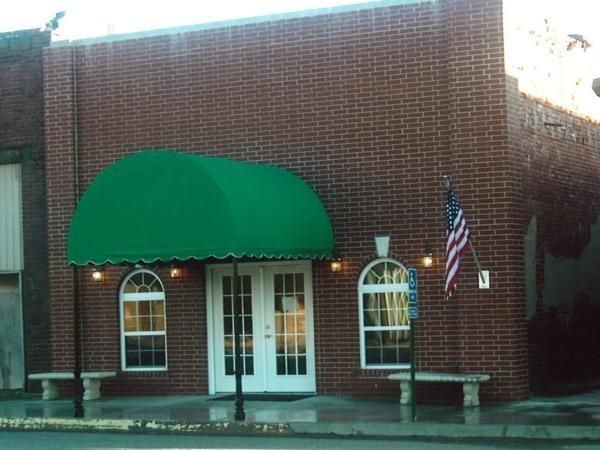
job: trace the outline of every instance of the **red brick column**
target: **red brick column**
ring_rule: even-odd
[[[492,375],[491,385],[482,388],[482,396],[505,400],[516,400],[528,396],[527,340],[525,319],[524,264],[523,239],[525,228],[519,166],[515,148],[509,145],[507,119],[507,94],[504,58],[502,4],[500,0],[456,0],[451,2],[448,11],[448,64],[450,103],[450,145],[447,163],[448,174],[453,176],[456,190],[465,210],[475,246],[484,269],[490,270],[491,290],[479,290],[474,260],[469,253],[465,254],[457,294],[451,301],[447,319],[457,321],[457,335],[458,369],[463,372],[486,372]]]
[[[75,205],[74,173],[75,159],[74,76],[73,57],[74,47],[47,48],[44,55],[45,111],[45,137],[46,141],[49,250],[50,312],[52,343],[52,366],[54,370],[72,370],[74,364],[73,355],[73,269],[67,265],[66,254],[66,240],[68,229]]]

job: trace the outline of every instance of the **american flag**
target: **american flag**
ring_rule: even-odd
[[[447,250],[446,273],[445,296],[447,298],[451,297],[457,282],[460,265],[460,257],[465,249],[469,239],[469,232],[464,214],[459,202],[455,195],[451,186],[448,186],[448,200],[446,209],[447,227]]]

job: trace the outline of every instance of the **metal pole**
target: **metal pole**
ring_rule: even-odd
[[[245,420],[245,416],[243,404],[242,375],[243,366],[242,362],[241,341],[241,330],[242,326],[241,313],[241,305],[239,293],[238,278],[238,266],[237,259],[233,256],[232,294],[234,313],[234,341],[235,363],[235,371],[236,393],[234,420]]]
[[[483,274],[481,266],[477,255],[470,239],[468,241],[469,247],[472,253],[472,255],[475,261],[481,281],[481,282],[485,284],[486,282],[485,278]]]
[[[75,389],[74,408],[74,417],[79,418],[84,416],[83,401],[83,391],[81,383],[81,341],[80,336],[81,332],[80,327],[80,319],[81,311],[79,295],[79,283],[77,267],[73,266],[72,270],[73,278],[73,316],[74,322],[73,326],[74,338],[74,385]]]
[[[415,321],[412,319],[410,319],[410,362],[411,360],[410,367],[411,403],[411,422],[416,422],[416,391],[415,368],[415,348],[414,333]]]

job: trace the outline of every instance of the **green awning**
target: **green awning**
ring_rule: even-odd
[[[308,259],[327,258],[333,254],[334,239],[328,215],[316,194],[298,177],[283,169],[272,166],[238,162],[165,150],[153,150],[136,153],[119,160],[101,172],[85,192],[74,214],[68,236],[67,253],[69,263],[80,265],[130,262],[129,263],[213,258],[239,257]]]

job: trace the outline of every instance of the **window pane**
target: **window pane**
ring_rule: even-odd
[[[233,337],[231,336],[226,336],[224,339],[224,353],[227,355],[232,355],[233,353]]]
[[[163,336],[153,336],[153,342],[154,348],[155,350],[160,349],[166,349],[165,337]]]
[[[300,354],[304,354],[306,353],[306,349],[305,336],[303,335],[298,335],[297,337],[298,353]]]
[[[285,279],[284,284],[285,284],[284,288],[284,292],[287,293],[293,293],[294,291],[294,275],[292,274],[285,274]]]
[[[224,319],[224,334],[227,335],[232,335],[233,333],[233,317],[231,316],[225,316]]]
[[[244,359],[244,374],[247,375],[254,375],[254,371],[253,358],[252,356],[246,356]]]
[[[249,314],[250,314],[252,310],[252,306],[251,301],[252,303],[252,297],[250,296],[244,296],[242,300],[243,300],[243,309],[244,313]]]
[[[140,362],[141,366],[154,366],[153,353],[152,351],[143,351],[141,352],[140,353]]]
[[[139,301],[138,304],[138,314],[141,315],[150,315],[150,301]]]
[[[299,356],[298,357],[298,374],[301,375],[306,375],[307,373],[306,356],[301,355]]]
[[[243,334],[252,334],[253,330],[252,329],[252,317],[250,316],[245,316],[243,319]]]
[[[296,363],[296,357],[294,356],[288,356],[287,359],[287,374],[290,375],[295,375],[297,374]]]
[[[240,290],[242,294],[246,295],[250,295],[251,293],[251,277],[248,275],[244,275],[246,276],[241,277],[241,280],[242,286]]]
[[[283,275],[279,274],[275,274],[277,275],[274,275],[274,292],[277,293],[282,294],[283,292]]]
[[[295,276],[295,292],[298,293],[304,292],[304,274],[302,273],[296,273]]]
[[[277,373],[278,375],[282,375],[286,373],[285,358],[285,356],[278,356],[276,357],[277,369]]]
[[[164,319],[163,317],[153,317],[152,320],[152,330],[155,331],[163,331],[165,330],[165,326]]]
[[[136,367],[140,365],[139,352],[137,351],[127,351],[126,354],[126,367]]]
[[[131,280],[129,280],[124,287],[123,292],[126,293],[136,293],[137,291],[137,285]]]
[[[151,318],[148,316],[140,316],[138,325],[139,327],[138,331],[152,331],[151,326]]]
[[[156,316],[159,316],[164,315],[164,301],[162,300],[156,300],[151,302],[152,310],[152,314]]]
[[[231,285],[232,277],[230,276],[224,276],[222,279],[222,283],[223,295],[227,295],[227,296],[231,295],[232,290]]]
[[[166,352],[164,351],[160,351],[160,350],[155,352],[155,364],[158,366],[166,366]]]
[[[234,369],[233,356],[225,356],[225,375],[233,375],[234,373]]]
[[[229,316],[233,315],[233,307],[232,298],[230,297],[228,298],[224,298],[223,301],[224,315],[228,315]]]

